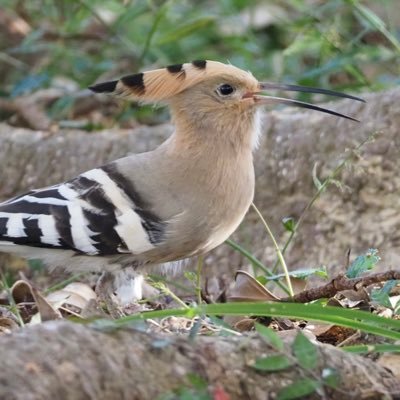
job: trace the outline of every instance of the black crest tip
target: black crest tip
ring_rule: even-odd
[[[192,60],[192,65],[199,69],[205,69],[206,67],[206,65],[207,61],[205,60],[194,60],[193,62]]]
[[[181,73],[179,72],[183,71],[183,64],[173,64],[175,65],[170,65],[166,67],[169,72],[172,73]]]
[[[139,73],[137,74],[129,75],[122,78],[121,79],[122,83],[130,88],[139,95],[144,94],[145,90],[144,78],[144,74],[143,73]]]
[[[90,90],[96,93],[110,93],[114,92],[118,82],[116,79],[115,81],[111,81],[107,82],[99,83],[88,87]]]

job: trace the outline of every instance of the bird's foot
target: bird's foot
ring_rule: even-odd
[[[96,284],[95,291],[100,303],[102,303],[108,313],[113,319],[117,319],[122,317],[125,315],[123,311],[121,306],[117,300],[114,294],[114,280],[115,278],[113,274],[109,272],[103,272],[99,278]]]

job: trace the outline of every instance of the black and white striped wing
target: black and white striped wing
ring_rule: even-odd
[[[139,254],[152,249],[163,240],[164,224],[153,213],[146,209],[146,205],[136,190],[132,182],[117,170],[114,163],[89,171],[68,182],[48,188],[33,191],[0,204],[0,244],[13,244],[61,249],[72,249],[82,254],[93,255],[109,255],[121,253]]]

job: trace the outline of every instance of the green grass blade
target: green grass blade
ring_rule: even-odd
[[[392,344],[376,344],[374,345],[357,345],[347,346],[341,347],[341,349],[347,352],[355,353],[359,354],[375,352],[378,353],[392,352],[390,353],[396,352],[400,352],[400,345]]]
[[[373,29],[375,29],[385,36],[387,40],[391,43],[398,52],[400,52],[400,43],[397,39],[386,27],[386,25],[380,17],[368,8],[364,6],[358,1],[354,0],[350,0],[350,2],[355,9],[363,20],[367,22]]]
[[[336,308],[338,307],[326,307],[316,304],[307,305],[295,303],[277,303],[237,303],[211,304],[195,308],[152,311],[132,316],[122,318],[116,321],[119,324],[123,325],[139,319],[164,318],[170,316],[183,316],[191,318],[197,315],[235,315],[264,316],[281,317],[310,320],[334,324],[360,330],[396,340],[400,340],[400,321],[380,317],[366,312],[355,310]]]
[[[177,28],[171,32],[166,33],[161,37],[157,41],[156,45],[163,45],[179,41],[188,36],[201,29],[203,29],[215,22],[215,18],[210,16],[202,17],[181,26]]]
[[[253,266],[262,270],[268,277],[272,277],[276,275],[270,271],[264,264],[255,257],[248,251],[237,243],[229,239],[224,242],[227,244],[237,251],[250,261]],[[289,295],[289,291],[286,285],[279,281],[277,281],[273,283],[276,283],[283,291],[284,289],[285,293]]]

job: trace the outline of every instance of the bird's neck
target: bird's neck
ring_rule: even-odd
[[[179,153],[183,152],[192,156],[208,154],[209,158],[213,156],[222,157],[234,158],[251,154],[254,149],[257,145],[260,128],[260,123],[261,117],[259,113],[255,112],[242,113],[234,115],[211,113],[198,114],[195,109],[193,112],[176,112],[172,108],[172,119],[175,126],[175,132],[169,143],[171,150]]]
[[[240,138],[235,138],[223,132],[217,130],[203,131],[195,130],[192,126],[178,125],[173,135],[159,148],[166,160],[173,160],[174,172],[175,179],[179,180],[185,186],[190,182],[191,187],[198,187],[199,193],[207,191],[217,197],[221,194],[225,199],[235,195],[238,186],[243,186],[252,191],[254,185],[253,151],[253,144],[245,140],[241,141],[240,135],[244,133],[240,131],[236,133]]]

